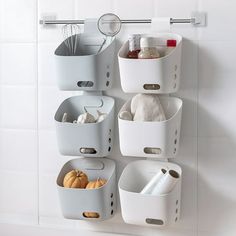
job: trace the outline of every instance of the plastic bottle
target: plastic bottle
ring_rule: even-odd
[[[141,50],[138,55],[138,58],[141,59],[148,59],[159,58],[160,56],[160,55],[156,47],[156,39],[152,37],[142,37],[140,41],[140,44]]]
[[[177,41],[174,39],[167,39],[157,38],[156,46],[158,51],[161,56],[162,57],[163,57],[167,55],[173,51],[177,45]]]
[[[141,35],[139,34],[133,34],[129,36],[129,51],[127,55],[127,58],[137,59],[138,57],[138,55],[140,51],[140,43]]]
[[[174,50],[177,45],[177,44],[176,40],[167,40],[167,48],[165,52],[165,56],[169,54]]]

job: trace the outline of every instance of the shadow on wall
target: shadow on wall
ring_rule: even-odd
[[[236,213],[235,207],[236,201],[233,197],[230,192],[222,191],[220,190],[220,186],[215,181],[215,186],[210,182],[207,181],[207,176],[206,179],[204,175],[208,173],[203,174],[200,169],[198,173],[198,191],[201,194],[198,194],[198,207],[201,203],[201,205],[198,209],[198,230],[224,231],[224,233],[226,228],[234,229],[234,233],[236,233],[235,224],[235,218],[233,217]],[[236,175],[234,178],[235,179]]]
[[[235,120],[236,113],[234,101],[236,97],[235,94],[235,89],[229,85],[232,79],[232,73],[233,68],[229,65],[232,61],[221,62],[220,56],[216,58],[212,52],[213,49],[208,49],[204,44],[200,44],[199,49],[199,86],[198,91],[199,95],[198,108],[198,115],[199,137],[209,136],[210,137],[228,137],[236,143]]]
[[[233,219],[235,219],[236,211],[235,207],[236,201],[235,197],[236,193],[234,186],[236,175],[235,169],[236,163],[235,155],[236,151],[236,138],[235,129],[230,124],[235,124],[235,106],[234,102],[226,104],[227,98],[227,91],[222,89],[227,81],[221,77],[220,72],[221,64],[208,51],[203,48],[199,47],[199,55],[202,55],[199,59],[199,83],[198,94],[199,92],[198,109],[198,195],[199,229],[217,231],[235,228],[235,223]]]
[[[198,196],[199,228],[202,230],[212,230],[217,231],[224,230],[228,226],[231,230],[235,228],[235,223],[233,219],[235,219],[236,211],[235,204],[236,206],[236,201],[235,197],[236,193],[234,186],[235,186],[236,173],[235,171],[236,161],[235,157],[236,149],[236,141],[233,135],[234,130],[230,130],[227,126],[209,112],[209,111],[199,103],[198,108],[198,114],[201,114],[199,125],[203,125],[205,126],[198,129],[204,129],[199,133],[198,140]],[[217,133],[222,135],[220,136],[215,134],[203,136],[201,132],[208,131],[208,134],[214,130],[214,126]],[[236,235],[236,228],[235,233]]]
[[[198,75],[198,43],[187,39],[183,39],[182,44],[182,56],[181,71],[180,88],[179,92],[184,91],[194,91],[197,93],[193,95],[197,95]]]

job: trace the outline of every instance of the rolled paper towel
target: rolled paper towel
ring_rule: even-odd
[[[167,171],[166,169],[162,169],[158,171],[152,178],[148,183],[143,189],[140,193],[143,194],[151,194],[151,192],[152,192],[154,188],[157,184]]]
[[[133,118],[132,114],[128,111],[122,111],[121,113],[120,111],[119,117],[120,119],[132,121],[133,119]]]
[[[87,112],[86,113],[79,115],[78,120],[77,118],[77,122],[78,124],[91,123],[95,123],[96,121],[93,115]]]
[[[169,170],[169,171],[165,173],[165,174],[160,180],[154,188],[152,192],[150,193],[153,195],[157,195],[166,194],[170,192],[172,192],[171,191],[179,180],[180,179],[180,175],[174,170]]]
[[[171,18],[169,17],[160,17],[156,18],[153,18],[151,21],[151,31],[154,32],[170,32],[171,27],[170,29],[171,24],[170,22]]]
[[[62,119],[63,124],[65,122],[67,122],[68,114],[66,113],[64,113]]]
[[[107,114],[108,113],[103,113],[98,110],[97,109],[98,117],[96,120],[97,123],[102,121],[106,118]]]
[[[133,120],[136,121],[162,121],[166,120],[166,119],[163,108],[158,97],[158,95],[152,94],[138,94],[132,98],[131,105],[131,113],[133,116]]]

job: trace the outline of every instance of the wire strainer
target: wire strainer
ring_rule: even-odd
[[[103,15],[98,19],[97,26],[100,32],[106,36],[113,37],[120,32],[122,23],[119,17],[116,15],[112,13],[107,13]]]

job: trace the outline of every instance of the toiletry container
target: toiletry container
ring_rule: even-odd
[[[176,34],[168,33],[161,33],[150,36],[158,38],[162,40],[176,40],[177,45],[171,52],[164,56],[160,58],[150,59],[141,59],[135,60],[131,59],[126,56],[128,52],[128,41],[123,45],[119,51],[118,56],[120,75],[121,82],[121,86],[124,92],[129,93],[156,93],[165,94],[177,92],[179,88],[180,82],[181,63],[182,45],[182,37]]]
[[[93,158],[82,158],[68,161],[62,168],[57,178],[57,186],[59,197],[61,207],[63,216],[68,219],[98,221],[105,220],[111,218],[115,214],[116,206],[116,177],[115,162],[106,158],[96,158],[94,161]],[[107,183],[101,187],[96,189],[89,189],[67,188],[63,187],[63,180],[65,175],[73,169],[78,169],[86,173],[90,180],[95,180],[99,177],[102,179],[106,179]],[[98,218],[90,218],[86,217],[86,212],[98,213]]]
[[[78,42],[79,43],[78,50],[79,51],[78,55],[72,56],[67,55],[67,49],[66,45],[63,41],[56,50],[55,53],[55,62],[57,73],[57,83],[60,90],[77,91],[103,91],[107,90],[111,88],[114,76],[113,69],[114,66],[115,40],[114,38],[104,39],[104,36],[100,35],[94,36],[95,35],[90,36],[87,32],[86,34],[80,34]],[[100,46],[95,45],[97,40],[99,45]],[[101,48],[102,46],[102,51],[98,52]],[[104,41],[106,43],[103,45]]]
[[[76,96],[68,98],[60,105],[56,113],[54,118],[56,126],[56,132],[59,150],[62,155],[79,156],[88,156],[101,157],[109,155],[112,151],[114,135],[114,106],[115,102],[113,98],[106,96],[97,96],[83,95],[81,96]],[[103,113],[106,113],[106,116],[104,120],[100,122],[92,123],[81,124],[73,123],[74,120],[77,120],[78,116],[86,111],[87,111],[95,117],[97,117],[97,110]],[[62,118],[64,113],[68,114],[67,122],[62,122]],[[86,150],[91,150],[91,152],[87,152]]]
[[[125,222],[129,224],[147,226],[166,227],[172,225],[179,220],[180,215],[181,193],[181,188],[182,170],[178,165],[167,162],[155,161],[147,160],[138,161],[132,162],[126,166],[119,180],[118,186],[119,190],[122,216]],[[180,179],[172,190],[172,191],[166,194],[160,195],[142,194],[140,193],[143,188],[161,168],[172,169],[179,173]]]

